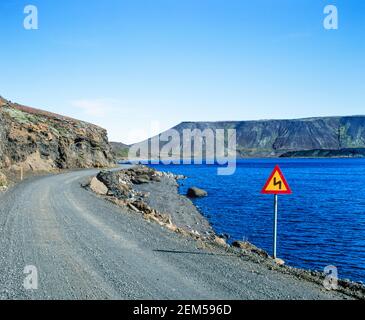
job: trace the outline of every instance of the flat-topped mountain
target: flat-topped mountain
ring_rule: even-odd
[[[47,171],[53,169],[62,169],[96,167],[100,167],[109,166],[115,162],[108,142],[107,133],[105,129],[89,123],[41,110],[17,104],[0,97],[0,168],[17,168],[21,167],[26,170],[43,171]]]
[[[349,150],[354,149],[365,148],[365,116],[347,116],[343,117],[325,117],[285,120],[232,121],[212,122],[183,122],[171,129],[178,130],[181,138],[184,129],[192,130],[197,129],[201,130],[210,129],[214,131],[218,129],[235,129],[237,140],[237,157],[272,157],[285,155],[296,156],[291,152],[300,151],[308,151],[304,156],[311,156],[311,150],[315,150],[314,156],[320,150],[340,150],[345,149]],[[178,148],[182,149],[182,142],[180,146],[175,146],[175,153]],[[352,152],[343,154],[351,156]],[[144,142],[136,144],[141,146]],[[332,154],[327,152],[324,156]],[[361,152],[356,154],[361,156]]]

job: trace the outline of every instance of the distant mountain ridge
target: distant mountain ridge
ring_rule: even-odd
[[[183,122],[172,128],[178,131],[181,137],[184,129],[198,129],[202,131],[206,129],[211,129],[214,131],[218,129],[235,129],[237,141],[237,156],[242,158],[249,157],[277,157],[287,154],[291,152],[315,150],[336,150],[356,148],[365,148],[365,116],[360,115],[358,116],[318,117],[298,119],[276,120],[231,121],[207,122]],[[141,145],[145,142],[142,142],[135,145]],[[182,145],[180,145],[180,150],[182,149]]]

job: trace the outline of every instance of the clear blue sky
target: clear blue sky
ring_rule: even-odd
[[[359,0],[271,0],[76,0],[26,0],[1,0],[0,5],[0,94],[10,100],[64,114],[99,124],[108,129],[111,140],[132,142],[148,136],[151,123],[155,131],[166,129],[182,121],[215,120],[238,120],[305,117],[314,116],[364,114],[365,84],[365,1]],[[39,12],[39,30],[30,31],[23,28],[24,7],[27,3],[37,5]],[[339,12],[339,29],[330,31],[323,28],[323,10],[326,4],[336,4]]]

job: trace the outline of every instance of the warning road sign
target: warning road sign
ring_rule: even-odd
[[[291,194],[292,192],[282,172],[281,171],[279,166],[277,165],[274,169],[272,173],[266,183],[261,193],[266,194]]]
[[[270,176],[261,192],[261,193],[266,194],[274,194],[274,208],[273,231],[273,257],[276,258],[277,249],[277,233],[278,211],[278,194],[291,194],[292,192],[285,178],[278,165],[277,164]]]

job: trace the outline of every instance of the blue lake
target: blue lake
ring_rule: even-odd
[[[248,240],[272,254],[273,195],[262,195],[260,191],[275,165],[279,164],[294,194],[279,196],[278,245],[278,257],[283,258],[288,265],[302,268],[322,271],[327,265],[335,265],[338,269],[339,277],[365,282],[365,159],[251,159],[238,161],[236,172],[230,176],[217,176],[217,165],[153,165],[156,169],[185,175],[189,178],[181,181],[180,192],[184,194],[189,186],[196,186],[208,190],[209,197],[193,200],[208,219],[217,233],[224,233],[230,235],[230,240]]]

